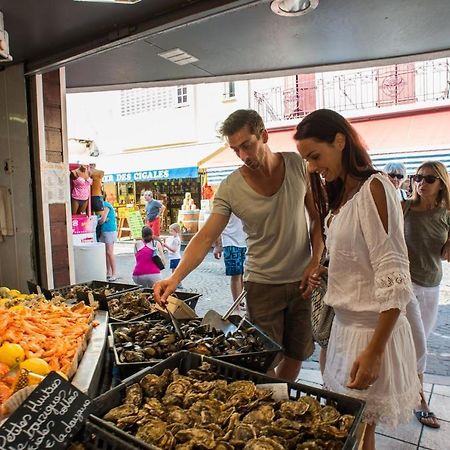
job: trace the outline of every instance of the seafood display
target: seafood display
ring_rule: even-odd
[[[138,292],[126,292],[118,298],[115,298],[108,301],[108,308],[111,318],[118,320],[133,320],[152,313],[156,313],[157,311],[152,295],[148,293]]]
[[[178,339],[171,322],[162,321],[156,322],[137,322],[119,326],[115,324],[113,334],[114,344],[120,363],[127,363],[152,361],[169,357],[174,353],[181,350],[188,350],[192,352],[209,356],[221,356],[248,353],[261,352],[266,349],[264,341],[255,327],[251,326],[242,327],[231,335],[227,336],[221,331],[209,330],[207,325],[200,326],[201,319],[193,319],[181,324],[181,330],[186,339]]]
[[[57,300],[46,301],[42,296],[21,294],[1,302],[0,311],[0,406],[15,392],[26,386],[39,383],[49,372],[53,370],[68,378],[72,377],[76,371],[78,360],[86,343],[93,324],[94,311],[91,307],[81,303],[71,306]]]
[[[184,376],[176,368],[172,371],[167,369],[160,375],[148,373],[139,382],[128,386],[121,404],[107,411],[103,419],[157,449],[191,450],[195,449],[216,450],[271,450],[342,449],[354,421],[354,416],[340,413],[333,405],[323,405],[313,397],[305,396],[299,398],[276,401],[272,398],[272,391],[258,387],[251,381],[242,380],[230,381],[218,378],[205,361],[200,367],[188,370]]]

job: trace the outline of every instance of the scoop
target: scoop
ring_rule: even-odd
[[[241,293],[236,299],[231,306],[225,313],[223,316],[214,310],[210,310],[206,313],[201,322],[201,325],[206,325],[210,329],[221,330],[226,335],[234,332],[239,328],[227,319],[237,308],[246,294],[245,288]]]

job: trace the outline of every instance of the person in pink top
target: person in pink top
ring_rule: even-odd
[[[155,282],[161,280],[161,271],[152,259],[155,247],[157,248],[159,255],[163,255],[163,249],[161,243],[153,238],[153,232],[151,228],[145,225],[142,230],[142,240],[136,243],[134,250],[136,262],[133,274],[133,280],[136,284],[151,288]]]
[[[82,214],[86,212],[89,196],[90,198],[90,188],[93,181],[89,174],[88,170],[85,166],[81,165],[78,169],[71,171],[72,184],[73,188],[72,187],[71,198],[72,214]]]

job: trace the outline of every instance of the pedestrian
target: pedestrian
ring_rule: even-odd
[[[227,225],[219,238],[215,243],[213,252],[215,259],[220,259],[223,253],[226,275],[230,277],[230,287],[233,300],[236,300],[241,293],[244,287],[244,283],[243,279],[245,258],[247,247],[246,241],[247,236],[243,229],[243,225],[241,220],[236,215],[232,213]],[[245,309],[245,302],[240,303],[240,308]]]
[[[375,171],[366,149],[357,133],[346,119],[334,111],[322,109],[309,114],[301,121],[294,136],[298,150],[307,163],[316,204],[321,214],[329,257],[328,286],[324,302],[334,308],[335,315],[331,329],[323,378],[324,384],[328,390],[365,400],[367,405],[362,419],[367,423],[363,446],[363,450],[375,450],[375,424],[382,422],[394,427],[399,423],[408,421],[419,396],[420,384],[416,374],[416,357],[410,326],[405,316],[405,308],[412,295],[412,287],[409,273],[407,252],[402,226],[402,211],[394,188],[384,175]]]
[[[427,161],[419,166],[413,178],[413,197],[403,203],[405,235],[409,258],[413,290],[420,309],[419,316],[422,322],[425,336],[427,340],[435,328],[438,312],[440,283],[442,279],[442,267],[441,258],[450,261],[450,243],[449,239],[450,225],[450,207],[449,180],[445,165],[436,161]],[[422,424],[434,428],[440,428],[439,423],[433,412],[430,411],[422,390],[420,406],[415,412],[416,417]],[[419,369],[419,376],[423,385],[423,374],[426,367],[426,354],[422,365]]]
[[[165,207],[162,203],[154,199],[152,191],[147,191],[144,193],[144,197],[147,203],[145,207],[146,215],[146,225],[151,228],[155,237],[160,237],[160,232],[161,218]]]
[[[161,279],[161,271],[153,260],[153,255],[156,247],[158,250],[158,254],[163,255],[163,249],[161,244],[158,240],[154,239],[153,230],[147,226],[142,227],[142,240],[135,244],[134,251],[136,263],[132,274],[133,280],[136,284],[147,287],[152,287],[155,282]]]
[[[104,200],[104,208],[100,220],[100,234],[99,241],[105,243],[105,245],[107,276],[107,281],[113,282],[117,280],[118,278],[116,274],[116,264],[114,252],[114,243],[117,242],[117,229],[116,214],[113,206],[105,200],[107,196],[103,196]]]
[[[96,164],[93,163],[89,165],[89,174],[92,179],[91,194],[91,208],[93,213],[97,216],[98,220],[96,228],[96,234],[98,240],[101,232],[101,226],[99,223],[100,218],[104,209],[103,201],[102,184],[104,173],[103,171],[96,169]]]
[[[404,201],[408,199],[408,194],[406,190],[402,189],[402,183],[406,176],[406,168],[403,163],[395,162],[390,162],[384,166],[383,171],[387,174],[389,179],[395,188],[400,201]]]
[[[205,224],[190,242],[177,269],[170,277],[155,284],[155,300],[162,304],[167,303],[167,297],[185,277],[201,263],[213,244],[225,228],[232,212],[241,219],[247,238],[248,249],[244,278],[248,318],[283,346],[282,358],[275,370],[275,376],[292,381],[297,378],[302,362],[312,354],[314,349],[311,327],[311,306],[309,298],[308,276],[318,267],[323,248],[319,217],[309,190],[304,162],[296,152],[273,153],[268,145],[269,135],[259,114],[253,110],[238,110],[231,114],[223,123],[221,131],[231,148],[244,164],[222,181],[215,195],[212,212]],[[306,210],[309,217],[310,227],[308,232]]]
[[[72,186],[71,199],[71,204],[72,214],[82,214],[86,213],[89,198],[90,194],[90,187],[93,181],[89,174],[89,173],[85,165],[81,165],[78,169],[71,171]]]
[[[164,248],[167,248],[168,252],[169,267],[173,273],[179,264],[181,257],[181,250],[180,227],[178,223],[174,223],[169,226],[170,237],[166,238],[162,244]]]

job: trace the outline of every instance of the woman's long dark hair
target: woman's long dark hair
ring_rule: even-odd
[[[145,225],[142,229],[142,238],[144,242],[149,243],[153,240],[153,231],[150,227],[146,226]]]
[[[309,114],[298,124],[294,138],[297,141],[309,138],[330,144],[334,142],[337,133],[341,133],[345,138],[345,145],[342,154],[342,162],[346,176],[351,176],[362,181],[366,180],[373,174],[378,172],[374,168],[365,144],[356,131],[346,119],[335,111],[324,109],[319,109]],[[319,212],[321,220],[322,230],[324,230],[324,220],[329,211],[339,207],[344,191],[345,180],[338,178],[330,182],[323,181],[318,173],[310,173],[310,181],[315,204]]]

